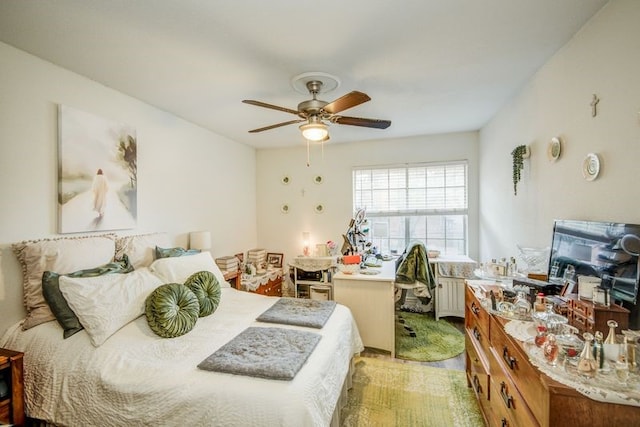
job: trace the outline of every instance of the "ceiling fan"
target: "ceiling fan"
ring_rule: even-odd
[[[244,103],[294,114],[300,118],[251,130],[248,133],[256,133],[292,124],[306,122],[299,127],[306,139],[312,141],[325,141],[329,140],[328,129],[328,123],[383,129],[388,128],[392,122],[388,120],[384,120],[363,118],[344,116],[336,114],[361,104],[371,99],[367,94],[357,91],[353,91],[331,102],[319,100],[317,96],[321,91],[324,82],[320,79],[306,80],[306,88],[313,99],[299,103],[297,110],[291,109],[253,100],[243,100]]]

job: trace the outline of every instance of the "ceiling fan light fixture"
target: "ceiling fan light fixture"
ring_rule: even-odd
[[[321,122],[311,122],[299,126],[300,129],[304,138],[310,141],[319,142],[328,139],[328,126]]]

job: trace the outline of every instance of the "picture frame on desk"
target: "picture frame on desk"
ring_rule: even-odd
[[[283,262],[283,253],[267,253],[267,265],[276,268],[282,268]]]

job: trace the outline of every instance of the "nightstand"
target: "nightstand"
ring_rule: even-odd
[[[25,421],[24,404],[23,362],[23,353],[0,348],[0,376],[6,385],[7,396],[0,397],[0,423],[7,423],[19,426],[24,425]]]
[[[282,278],[283,272],[281,268],[269,270],[262,274],[250,276],[239,274],[237,278],[237,289],[256,293],[268,296],[282,296]]]

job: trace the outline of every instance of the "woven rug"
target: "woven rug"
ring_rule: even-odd
[[[349,392],[347,404],[341,411],[341,427],[354,427],[381,426],[388,427],[479,427],[484,425],[476,399],[471,388],[467,387],[465,372],[401,362],[396,362],[373,358],[361,357],[356,360],[353,387]]]
[[[440,361],[454,357],[464,352],[465,343],[464,334],[453,325],[442,319],[436,322],[432,313],[417,313],[398,311],[396,315],[405,320],[404,325],[396,321],[396,357],[402,359],[426,362]],[[411,337],[404,327],[405,324],[412,328],[417,337]]]

